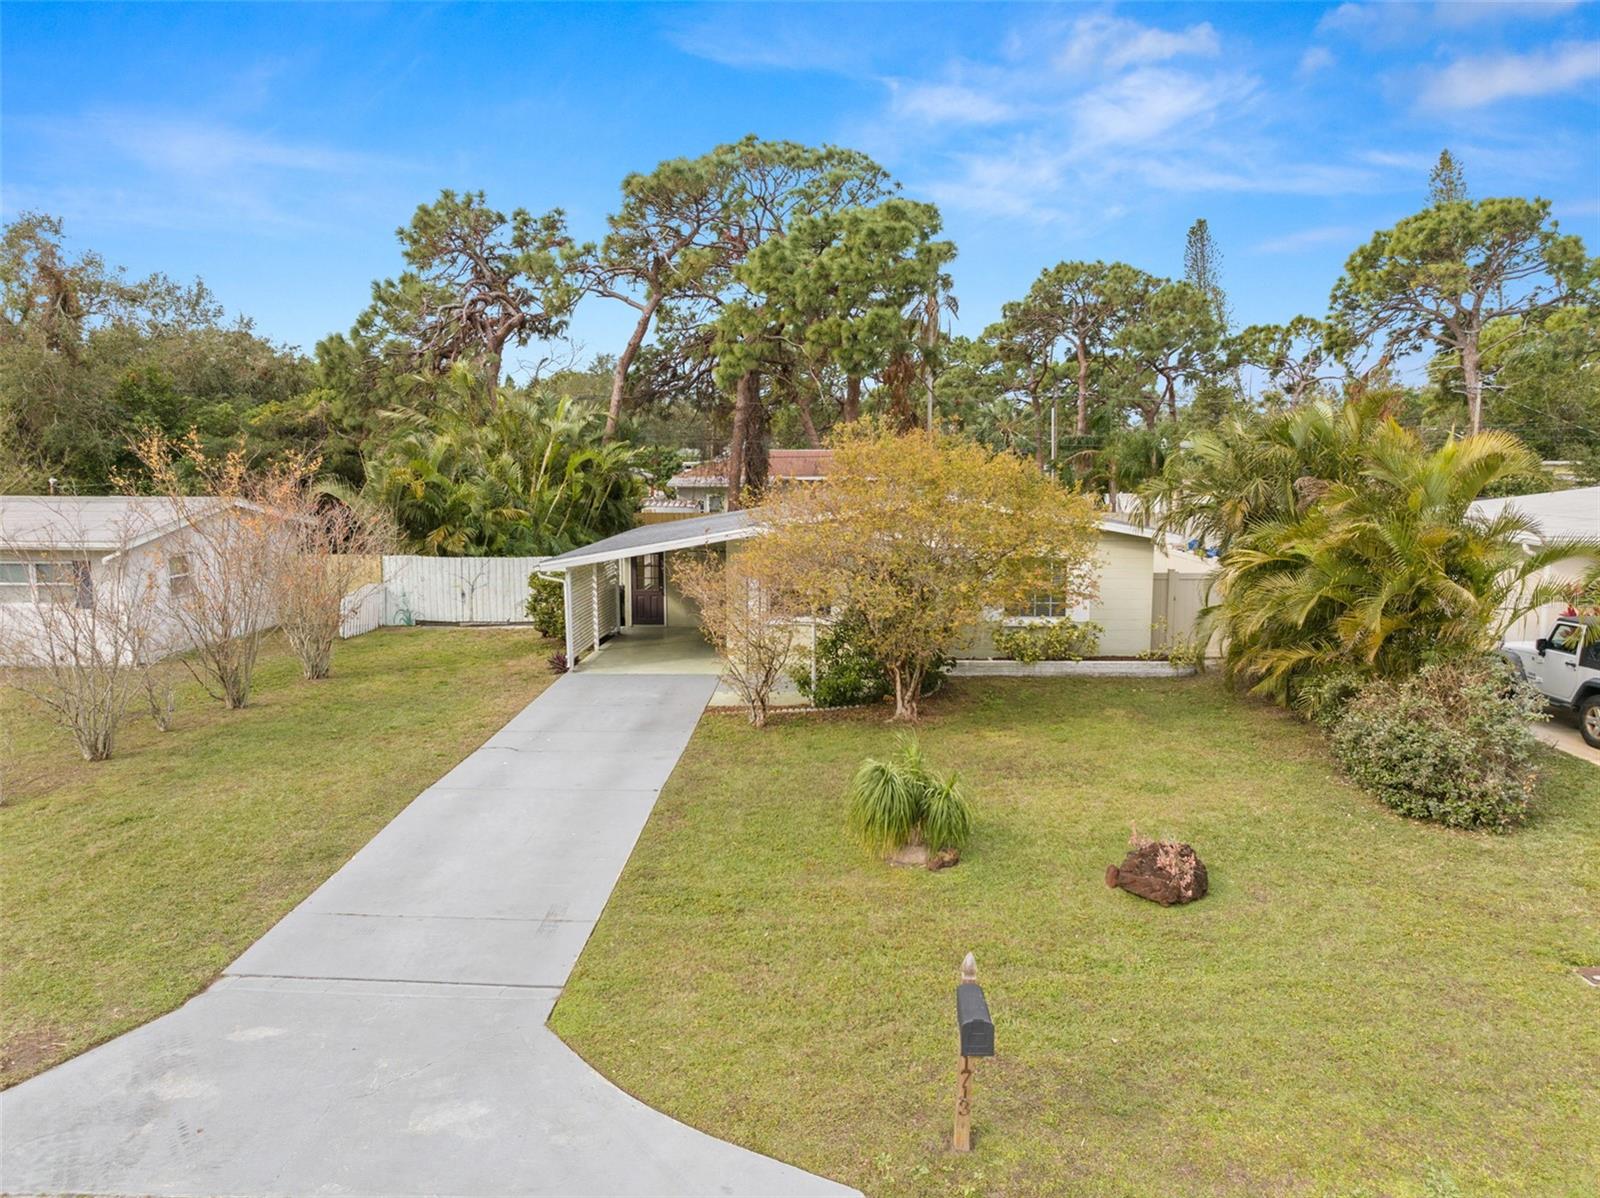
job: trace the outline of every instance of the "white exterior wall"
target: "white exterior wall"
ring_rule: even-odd
[[[1100,569],[1098,597],[1090,604],[1087,618],[1103,626],[1098,653],[1107,656],[1134,655],[1150,651],[1153,615],[1154,557],[1150,539],[1101,530],[1097,555]]]
[[[541,557],[436,557],[412,555],[386,555],[382,560],[382,576],[390,601],[385,623],[404,623],[407,611],[413,622],[470,623],[528,623],[525,607],[529,596],[529,576],[548,559]]]
[[[594,565],[581,565],[565,572],[565,605],[567,652],[569,665],[575,665],[581,656],[596,647],[594,598],[597,569]]]
[[[596,631],[599,639],[603,640],[617,632],[620,627],[621,602],[619,597],[621,588],[619,563],[615,560],[599,564],[595,569],[595,594],[598,604],[598,619]]]
[[[1507,627],[1503,634],[1502,641],[1531,641],[1547,634],[1554,620],[1566,607],[1566,603],[1558,602],[1538,607]],[[1535,581],[1577,584],[1593,564],[1588,558],[1567,558],[1553,563],[1540,572]]]
[[[9,550],[0,553],[6,560],[51,561],[89,561],[93,593],[99,601],[120,606],[124,614],[134,606],[139,592],[148,587],[167,588],[169,555],[184,554],[193,559],[192,574],[198,582],[207,572],[202,557],[206,552],[205,541],[193,538],[182,528],[118,554],[102,550]],[[23,603],[0,603],[0,665],[27,664],[27,655],[5,652],[5,643],[26,644],[40,651],[45,647],[42,612],[31,602]],[[152,596],[144,615],[149,627],[148,647],[161,658],[190,649],[192,641],[179,623],[161,611],[164,596]]]

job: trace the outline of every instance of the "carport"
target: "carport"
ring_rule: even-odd
[[[628,646],[630,662],[642,673],[664,672],[651,662],[670,658],[679,663],[671,672],[702,672],[684,668],[680,659],[706,657],[706,672],[715,672],[709,645],[697,651],[698,608],[673,583],[673,555],[725,544],[755,535],[760,529],[747,511],[735,511],[644,525],[548,560],[539,567],[541,573],[563,577],[567,659],[573,669],[609,642]],[[612,664],[623,670],[628,664],[619,660]]]

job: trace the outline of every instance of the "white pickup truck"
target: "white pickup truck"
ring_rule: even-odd
[[[1600,748],[1600,616],[1563,616],[1557,618],[1549,634],[1532,642],[1507,642],[1501,651],[1515,673],[1543,693],[1552,705],[1576,712],[1581,734],[1590,746]]]

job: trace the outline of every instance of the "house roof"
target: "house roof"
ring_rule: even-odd
[[[828,449],[774,449],[769,452],[769,480],[816,481],[826,476],[831,468],[833,451]],[[669,480],[669,486],[717,487],[727,488],[728,457],[724,455],[720,457],[685,468]]]
[[[541,571],[564,572],[578,566],[654,553],[693,548],[746,538],[760,530],[749,510],[736,510],[717,514],[644,525],[549,559],[538,566]]]
[[[564,572],[574,567],[654,553],[693,548],[747,538],[762,532],[762,526],[749,509],[641,526],[547,560],[540,565],[540,571]],[[1156,538],[1152,529],[1114,516],[1103,516],[1096,522],[1101,531],[1152,540]],[[1169,538],[1173,548],[1181,547],[1181,543]]]
[[[169,498],[138,496],[0,496],[0,549],[103,551],[125,550],[163,535],[185,522]],[[215,497],[193,497],[184,503],[209,508],[223,503]]]
[[[1492,518],[1509,509],[1514,510],[1538,524],[1543,540],[1582,538],[1600,538],[1600,485],[1535,494],[1479,500],[1470,505],[1470,511],[1475,515]]]

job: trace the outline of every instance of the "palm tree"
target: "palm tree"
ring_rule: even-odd
[[[507,390],[499,395],[492,411],[470,404],[447,405],[426,414],[410,410],[392,415],[397,428],[368,467],[367,496],[390,511],[413,550],[425,554],[482,556],[554,554],[625,530],[633,525],[644,490],[629,445],[602,442],[604,411],[569,399]]]
[[[1347,477],[1330,480],[1302,474],[1277,495],[1261,492],[1245,501],[1223,495],[1210,510],[1229,520],[1258,497],[1263,517],[1235,527],[1223,556],[1216,584],[1222,600],[1207,611],[1207,621],[1225,635],[1225,670],[1253,690],[1288,703],[1306,676],[1338,669],[1378,677],[1408,674],[1429,660],[1490,651],[1506,626],[1531,609],[1559,597],[1562,585],[1538,581],[1545,567],[1566,557],[1600,552],[1600,545],[1587,541],[1539,542],[1529,521],[1512,511],[1488,519],[1471,514],[1469,505],[1496,481],[1538,469],[1536,458],[1511,435],[1495,432],[1461,438],[1429,453],[1415,433],[1386,418],[1369,426],[1365,413],[1318,413],[1301,424]],[[1286,445],[1280,438],[1260,451],[1269,459]]]

